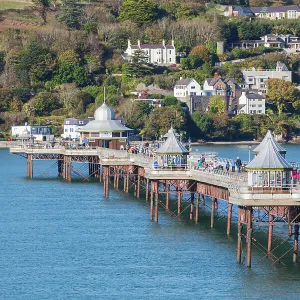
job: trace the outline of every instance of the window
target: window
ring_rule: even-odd
[[[263,78],[259,78],[258,80],[260,83],[264,82],[264,79]]]
[[[263,110],[258,110],[258,114],[259,112],[261,115],[262,111]]]
[[[282,76],[282,79],[287,80],[290,78],[287,76]]]
[[[169,50],[169,54],[172,54],[172,52],[173,51]]]
[[[172,58],[169,58],[170,63],[172,60]]]
[[[191,86],[191,89],[195,89],[195,86]]]
[[[66,121],[65,123],[66,125],[70,124],[70,121]]]
[[[68,132],[68,130],[69,129],[65,128],[65,132]]]
[[[255,78],[249,77],[248,80],[248,82],[253,82],[253,79]]]
[[[83,121],[79,121],[79,124],[84,124],[84,122]]]
[[[258,107],[262,107],[262,104],[258,104]]]
[[[72,128],[70,128],[70,132],[74,132],[74,129]]]

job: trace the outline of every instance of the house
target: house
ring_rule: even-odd
[[[252,7],[251,9],[257,18],[262,18],[273,19],[277,20],[278,19],[295,19],[299,18],[300,14],[300,6],[296,5],[292,5],[294,6],[288,6],[268,7]]]
[[[126,61],[130,61],[131,58],[135,51],[139,50],[139,49],[143,51],[148,58],[148,62],[152,64],[163,65],[169,65],[176,64],[176,50],[174,45],[174,41],[173,39],[171,45],[166,45],[165,40],[162,41],[162,44],[141,44],[139,39],[137,44],[136,45],[132,45],[129,39],[128,41],[128,45],[126,50],[123,55],[123,57]]]
[[[292,48],[292,45],[296,45],[300,43],[299,39],[300,38],[289,34],[285,35],[268,34],[259,38],[261,39],[259,40],[243,40],[236,42],[232,43],[231,46],[232,48],[236,47],[243,48],[251,48],[264,47],[268,48],[270,47],[283,49],[288,48]]]
[[[200,85],[196,80],[192,78],[188,78],[184,79],[180,78],[180,80],[176,82],[175,86],[174,87],[174,96],[179,100],[182,102],[186,103],[190,110],[191,112],[191,107],[192,109],[190,98],[191,100],[191,96],[202,95],[202,91]]]
[[[253,12],[250,7],[234,6],[227,6],[224,10],[224,16],[227,17],[251,17],[255,16]]]
[[[150,95],[154,95],[171,96],[173,95],[172,91],[165,90],[154,84],[149,85],[147,86],[143,83],[139,83],[136,88],[134,92],[131,94],[137,95],[138,97],[138,99],[148,99]]]
[[[199,111],[204,112],[204,113],[209,111],[209,106],[210,100],[212,96],[206,96],[203,95],[199,96],[191,96],[192,109],[191,112]]]
[[[66,118],[64,121],[64,131],[62,135],[61,135],[63,138],[72,140],[74,139],[78,139],[80,138],[80,134],[76,131],[79,129],[83,126],[87,124],[90,121],[94,119],[92,118]]]
[[[277,62],[276,69],[258,70],[260,69],[253,68],[249,70],[244,70],[242,71],[244,79],[244,83],[242,86],[242,88],[250,90],[256,90],[264,94],[266,93],[266,86],[265,82],[266,80],[275,78],[278,79],[283,79],[287,81],[292,81],[292,72],[288,70],[288,69],[285,64],[281,62]]]
[[[237,114],[243,114],[241,113],[248,114],[265,114],[266,109],[265,107],[265,103],[266,101],[264,96],[260,94],[251,92],[245,93],[247,92],[242,92],[242,94],[238,101],[237,110]]]
[[[234,100],[239,98],[241,94],[241,87],[237,84],[233,78],[223,78],[218,75],[218,73],[214,73],[214,78],[206,78],[204,83],[203,90],[203,95],[208,96],[220,95],[220,96],[224,97],[226,104],[226,110],[230,110],[232,109],[234,104]]]
[[[26,135],[31,136],[36,140],[34,141],[45,141],[49,142],[54,140],[54,136],[55,135],[51,134],[51,130],[48,126],[44,125],[26,125],[26,122],[24,126],[12,126],[12,138],[14,139],[26,133]]]

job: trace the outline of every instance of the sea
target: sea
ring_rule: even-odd
[[[150,299],[300,299],[300,264],[292,264],[292,254],[288,255],[285,264],[273,264],[257,248],[253,249],[252,269],[247,268],[245,263],[236,264],[236,230],[230,237],[226,237],[226,218],[218,218],[215,228],[211,229],[209,212],[201,210],[199,224],[189,221],[186,215],[179,220],[160,210],[158,224],[149,220],[149,205],[142,196],[139,200],[131,194],[125,194],[110,187],[109,199],[103,197],[103,184],[96,182],[85,182],[76,179],[70,183],[58,178],[43,176],[52,172],[54,162],[46,162],[37,165],[34,170],[34,179],[26,178],[26,160],[19,156],[10,154],[7,149],[1,149],[0,154],[0,263],[1,270],[0,283],[0,299],[115,299],[119,300]],[[243,160],[248,160],[249,150],[247,145],[201,145],[193,147],[193,152],[217,152],[219,156],[234,160],[238,155]],[[300,162],[300,145],[287,145],[287,161]],[[266,245],[266,232],[261,228],[260,239]]]

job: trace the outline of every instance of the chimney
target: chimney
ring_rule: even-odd
[[[131,46],[131,43],[129,39],[128,40],[128,48],[132,47]]]
[[[138,46],[140,49],[140,40],[138,40]]]
[[[221,77],[219,75],[218,72],[215,72],[214,75],[214,79],[217,79]]]
[[[165,40],[163,38],[162,43],[162,44],[165,48]]]

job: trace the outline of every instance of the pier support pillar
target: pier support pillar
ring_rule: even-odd
[[[252,224],[252,211],[253,213],[252,207],[249,207],[247,211],[247,267],[251,268],[252,254],[252,235],[253,231]]]
[[[33,165],[32,154],[27,154],[27,176],[31,178],[33,178]]]
[[[57,162],[58,162],[58,176],[63,176],[63,164],[62,160],[59,159]]]
[[[158,190],[158,186],[155,193],[155,218],[154,220],[157,224],[158,222],[158,215],[159,201],[158,197],[159,195]]]
[[[200,195],[198,192],[196,197],[195,212],[195,222],[198,223],[199,217],[199,205]]]
[[[297,224],[295,225],[294,226],[294,243],[293,258],[293,262],[295,263],[297,262],[298,248],[299,232],[299,225]]]
[[[64,179],[68,180],[66,181],[71,181],[71,157],[67,156],[64,156]]]
[[[149,197],[149,178],[147,178],[146,181],[146,201],[148,201]]]
[[[233,204],[232,203],[228,203],[228,210],[227,225],[227,234],[229,237],[231,229],[232,213],[232,208]]]
[[[168,184],[165,185],[166,193],[166,205],[165,203],[166,207],[167,212],[169,209],[169,191],[170,185]]]
[[[118,167],[116,170],[117,174],[116,175],[116,189],[119,190],[119,183],[120,171]]]
[[[190,212],[190,220],[193,220],[194,210],[194,201],[195,195],[193,191],[191,194]]]
[[[238,231],[237,236],[238,234],[237,247],[237,263],[241,263],[242,246],[242,231],[241,214],[241,209],[239,206],[238,211]]]
[[[103,167],[100,163],[99,168],[99,181],[102,182],[103,182]]]
[[[109,167],[106,167],[105,165],[104,170],[104,196],[107,198],[109,195],[109,180],[110,176]]]
[[[180,191],[178,187],[177,189],[178,199],[178,205],[177,209],[178,217],[181,213],[181,204],[182,196],[181,189]]]
[[[150,220],[153,220],[153,208],[154,198],[153,200],[154,196],[154,193],[153,182],[151,182],[150,197]]]
[[[113,168],[114,172],[114,187],[116,190],[117,186],[117,168],[115,167]]]
[[[211,228],[215,227],[214,226],[214,223],[215,219],[214,221],[215,213],[215,204],[217,200],[216,198],[212,198],[211,214]]]
[[[140,198],[140,182],[141,178],[140,177],[142,176],[138,175],[137,178],[137,186],[136,197],[139,198]]]
[[[273,229],[273,219],[274,219],[273,215],[269,214],[269,220],[268,237],[267,254],[268,256],[271,253],[272,247]]]

